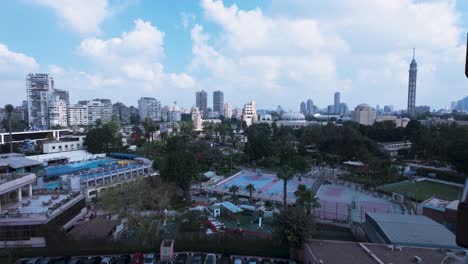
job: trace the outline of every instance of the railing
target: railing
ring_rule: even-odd
[[[1,173],[0,176],[0,184],[2,184],[13,180],[18,179],[31,174],[32,173],[19,173],[14,172],[10,173]]]

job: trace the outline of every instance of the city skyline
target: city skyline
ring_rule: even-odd
[[[340,0],[324,4],[293,1],[286,7],[280,1],[224,1],[204,0],[163,8],[167,3],[98,1],[95,5],[87,4],[77,5],[36,0],[31,2],[7,2],[0,12],[0,87],[12,91],[8,97],[2,97],[0,104],[11,103],[18,106],[25,96],[24,76],[29,73],[48,73],[55,78],[57,89],[68,90],[74,102],[92,97],[107,98],[134,106],[140,97],[154,97],[164,103],[175,101],[186,107],[195,106],[192,93],[204,89],[208,94],[221,89],[226,99],[235,106],[241,106],[252,99],[256,100],[259,108],[273,109],[280,104],[284,109],[297,111],[297,104],[305,98],[312,98],[318,106],[330,105],[330,94],[339,91],[351,108],[361,103],[385,105],[393,104],[396,109],[405,109],[407,102],[408,67],[412,47],[417,47],[419,67],[417,105],[429,105],[436,110],[468,95],[463,74],[464,40],[467,22],[468,3],[460,1],[387,1],[402,19],[394,26],[388,26],[392,14],[385,14],[385,5],[366,5],[373,15],[366,14],[362,19],[381,21],[377,23],[358,23],[356,18],[349,27],[360,34],[352,36],[344,30],[342,22],[362,14],[359,7],[348,6],[349,12],[345,15],[338,10]],[[67,13],[70,8],[90,15],[77,18]],[[265,32],[262,38],[250,37],[256,32]],[[35,25],[42,30],[27,31]],[[53,41],[60,37],[60,46]],[[25,17],[36,17],[34,21]],[[244,24],[253,25],[249,29]]]

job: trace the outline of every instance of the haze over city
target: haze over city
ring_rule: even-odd
[[[377,3],[373,1],[329,1],[322,3],[311,1],[192,1],[182,4],[157,1],[57,1],[35,0],[4,2],[0,11],[0,88],[9,92],[8,97],[2,96],[0,103],[20,104],[25,96],[25,75],[30,72],[46,72],[55,78],[55,88],[68,90],[74,102],[92,97],[106,98],[134,106],[141,95],[156,97],[164,104],[175,102],[184,107],[194,106],[193,93],[204,88],[208,93],[221,89],[225,94],[225,101],[240,107],[249,100],[255,99],[259,108],[273,109],[280,104],[284,109],[298,111],[298,103],[311,97],[316,105],[325,106],[332,103],[334,91],[338,91],[351,108],[363,102],[373,105],[393,104],[396,109],[406,109],[408,66],[412,58],[412,49],[416,47],[416,59],[418,63],[418,84],[417,105],[429,105],[434,109],[450,107],[450,103],[467,95],[467,88],[461,73],[464,57],[464,33],[468,25],[468,3],[464,1],[418,1],[402,0]]]

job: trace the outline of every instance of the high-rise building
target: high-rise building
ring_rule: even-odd
[[[130,111],[131,111],[129,107],[128,107],[124,104],[120,102],[116,102],[118,103],[114,103],[112,107],[113,109],[113,119],[117,120],[122,124],[130,124],[130,118],[131,114]]]
[[[54,126],[67,127],[68,123],[67,116],[67,106],[66,101],[63,100],[58,97],[60,96],[56,96],[54,100],[49,104],[49,124],[50,126]]]
[[[307,114],[310,115],[312,115],[315,111],[315,109],[313,101],[310,99],[308,99],[306,103],[307,110]]]
[[[346,103],[340,103],[339,106],[339,114],[348,114],[349,112],[349,111],[348,107]]]
[[[408,90],[408,94],[407,113],[411,116],[415,115],[416,96],[416,92],[417,72],[417,64],[415,60],[415,51],[413,48],[413,57],[412,61],[410,65],[409,74]]]
[[[161,104],[157,99],[150,97],[141,97],[138,102],[138,111],[140,118],[141,121],[144,121],[147,117],[156,121],[160,121],[162,117],[162,113]]]
[[[65,90],[58,89],[54,89],[53,94],[54,101],[57,96],[59,99],[64,101],[66,105],[68,105],[70,104],[69,97],[69,92]]]
[[[247,127],[252,125],[252,124],[257,122],[258,116],[257,118],[256,106],[256,102],[252,100],[252,101],[244,105],[244,107],[242,113],[242,121],[246,123]]]
[[[340,94],[339,92],[335,92],[334,97],[334,109],[333,113],[338,114],[340,114]]]
[[[394,111],[394,106],[392,105],[385,105],[383,109],[383,112],[386,114],[393,113]]]
[[[307,112],[307,107],[305,102],[301,102],[300,105],[300,112],[304,114],[305,115],[309,114]]]
[[[112,103],[110,99],[95,99],[92,101],[98,101],[102,103],[101,110],[101,121],[103,124],[106,123],[110,122],[112,119],[112,113],[113,109],[112,107]]]
[[[196,92],[196,108],[197,106],[200,112],[201,112],[202,116],[205,116],[207,113],[207,94],[204,90],[200,90],[202,91]]]
[[[192,108],[191,115],[193,123],[194,130],[199,131],[203,130],[203,126],[202,122],[203,122],[200,111],[199,111],[198,107],[194,107],[196,108]]]
[[[232,117],[233,113],[231,104],[227,103],[225,103],[224,106],[223,112],[223,116],[230,119]]]
[[[218,113],[218,115],[224,114],[223,113],[224,99],[224,95],[222,91],[214,91],[213,94],[213,111]]]
[[[88,124],[91,125],[96,125],[96,123],[99,119],[102,123],[102,110],[103,106],[102,102],[93,100],[94,101],[89,101],[87,102],[88,116]]]
[[[49,108],[53,93],[54,87],[54,82],[52,77],[47,74],[37,73],[31,73],[26,76],[27,102],[28,122],[31,127],[36,128],[47,128],[49,124]]]
[[[430,106],[424,105],[420,106],[416,106],[415,109],[415,114],[423,114],[430,113],[431,111]]]
[[[88,109],[87,105],[82,105],[79,104],[75,105],[69,105],[67,108],[67,112],[68,126],[87,126],[88,124]]]

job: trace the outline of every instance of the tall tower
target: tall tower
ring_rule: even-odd
[[[204,118],[207,114],[207,94],[204,90],[200,90],[202,91],[196,92],[196,105]]]
[[[335,92],[334,97],[334,114],[340,114],[340,94],[339,92]]]
[[[409,73],[408,94],[408,100],[407,111],[410,116],[414,116],[415,114],[416,94],[417,71],[417,64],[415,60],[415,49],[413,49],[413,57],[412,61],[410,65]]]
[[[224,96],[222,91],[214,91],[213,94],[213,111],[217,112],[219,114],[217,115],[222,115],[223,113],[222,114],[224,103]]]

